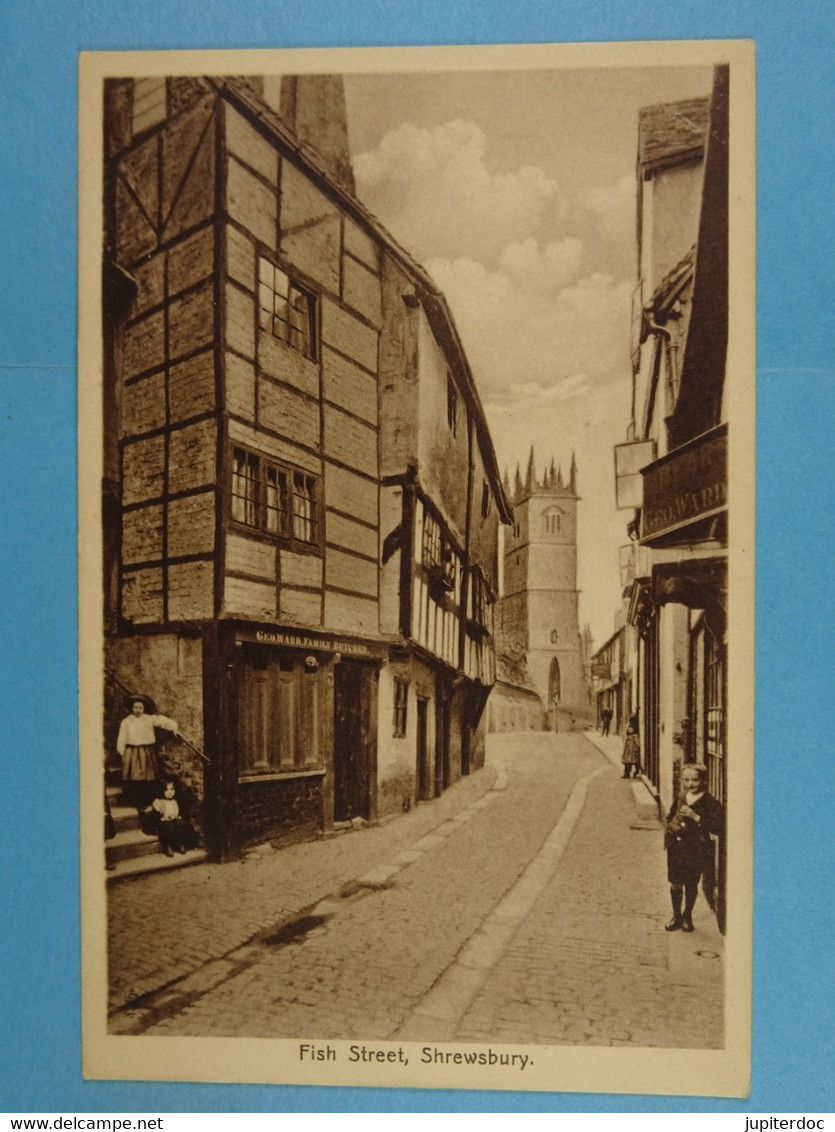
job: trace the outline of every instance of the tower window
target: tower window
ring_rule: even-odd
[[[561,522],[562,516],[559,511],[550,511],[543,515],[542,531],[544,535],[556,535],[561,533]]]

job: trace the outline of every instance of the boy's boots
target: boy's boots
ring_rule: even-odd
[[[681,927],[684,932],[692,932],[694,928],[692,920],[692,911],[697,898],[698,889],[697,885],[688,885],[685,889],[685,904]]]
[[[683,927],[682,910],[682,890],[680,886],[671,886],[670,892],[673,917],[665,926],[665,930],[669,932],[681,929]],[[692,930],[692,925],[688,930]]]

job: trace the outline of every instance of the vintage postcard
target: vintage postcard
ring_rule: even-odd
[[[754,50],[745,41],[474,48],[84,54],[80,67],[80,518],[84,1071],[91,1078],[741,1096],[749,1090],[753,804]]]

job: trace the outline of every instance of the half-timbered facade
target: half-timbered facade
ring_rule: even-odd
[[[510,516],[475,384],[445,301],[425,273],[354,198],[340,79],[311,76],[284,80],[124,79],[107,82],[104,299],[106,664],[113,681],[108,706],[108,738],[123,689],[144,693],[173,715],[204,758],[175,745],[165,755],[201,800],[206,845],[223,858],[256,841],[297,839],[359,817],[368,820],[436,794],[483,760],[480,717],[495,674],[490,611],[497,594],[497,529]]]

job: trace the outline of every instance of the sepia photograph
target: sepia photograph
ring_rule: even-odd
[[[87,1078],[675,1094],[744,1097],[750,1086],[752,944],[754,513],[754,46],[742,39],[594,45],[83,54],[80,67],[79,398],[83,1069]]]

